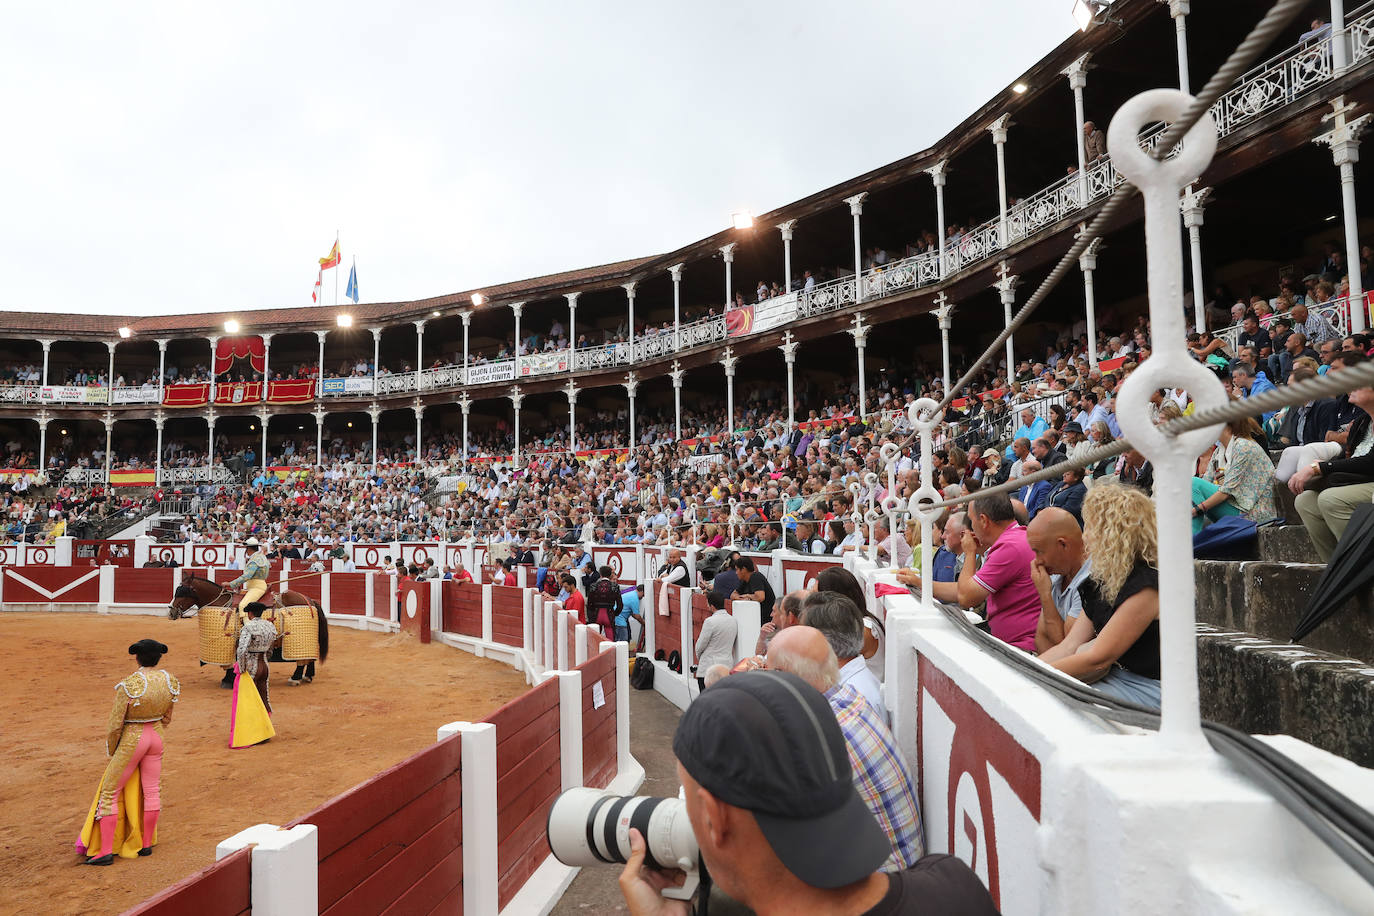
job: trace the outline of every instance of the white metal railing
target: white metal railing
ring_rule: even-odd
[[[38,402],[40,395],[40,390],[39,386],[23,385],[6,385],[0,387],[0,403],[27,403]]]
[[[417,374],[413,372],[380,375],[376,380],[376,388],[377,394],[384,394],[408,392],[413,392],[417,390]]]
[[[1349,333],[1349,313],[1345,299],[1331,301],[1322,305],[1309,308],[1309,313],[1326,318],[1340,333],[1343,337]],[[1213,334],[1214,338],[1224,340],[1232,355],[1236,354],[1239,336],[1243,329],[1243,323],[1216,330]],[[1284,312],[1266,316],[1261,322],[1267,322],[1280,317],[1291,318],[1291,313]]]
[[[235,482],[235,476],[229,469],[221,465],[214,466],[162,467],[157,477],[158,483],[170,485],[197,484],[226,484]]]
[[[67,469],[62,476],[62,484],[79,485],[87,485],[104,484],[107,478],[103,468],[83,468],[77,467]]]

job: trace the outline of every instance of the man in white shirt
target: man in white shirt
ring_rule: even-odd
[[[883,698],[881,684],[868,666],[862,653],[864,640],[861,610],[849,598],[834,592],[817,592],[810,593],[803,604],[801,624],[818,629],[830,644],[840,664],[840,683],[852,686],[871,704],[884,723],[891,723]]]

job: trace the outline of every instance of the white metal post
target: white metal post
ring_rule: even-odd
[[[734,428],[734,381],[735,371],[738,360],[733,354],[732,348],[727,347],[722,356],[721,362],[724,368],[727,385],[727,426],[725,433],[727,442],[733,440]]]
[[[576,316],[577,302],[580,292],[565,293],[569,311],[569,324],[568,328],[569,344],[569,361],[568,370],[570,374],[575,371],[577,338],[576,333]]]
[[[415,390],[419,392],[421,383],[421,372],[423,368],[423,335],[425,326],[427,322],[424,318],[413,322],[416,329],[417,337],[417,359],[415,371]]]
[[[684,264],[679,263],[668,268],[673,285],[673,314],[674,340],[673,347],[675,351],[680,350],[682,345],[680,329],[681,281]]]
[[[374,472],[376,471],[378,463],[378,431],[381,409],[378,405],[374,404],[368,410],[372,423],[372,460],[371,465]]]
[[[778,347],[783,353],[786,365],[787,383],[786,387],[787,395],[788,433],[793,431],[795,424],[794,375],[796,354],[800,344],[793,336],[790,330],[783,334],[783,343]]]
[[[1012,318],[1012,307],[1015,301],[1015,288],[1018,282],[1017,276],[1011,274],[1007,262],[1003,261],[999,266],[999,278],[995,283],[1003,306],[1004,316],[1004,327],[1010,327]],[[1007,378],[1008,384],[1013,380],[1016,368],[1015,364],[1013,335],[1007,337],[1006,344]]]
[[[943,291],[935,297],[936,308],[931,312],[937,319],[941,334],[943,379],[945,393],[948,397],[951,384],[951,366],[949,336],[952,325],[952,314],[954,307]]]
[[[156,434],[155,471],[154,481],[155,485],[160,482],[162,465],[162,454],[165,417],[160,409],[159,409],[154,418]]]
[[[628,320],[628,339],[630,360],[633,364],[636,359],[635,350],[635,291],[637,284],[635,280],[621,285],[627,296]]]
[[[1083,54],[1062,72],[1068,79],[1074,98],[1076,132],[1075,137],[1075,147],[1077,155],[1079,194],[1078,205],[1082,207],[1087,205],[1089,197],[1084,129],[1085,125],[1084,91],[1086,84],[1088,54]]]
[[[371,328],[370,330],[373,337],[374,345],[374,356],[372,368],[372,377],[373,381],[372,388],[374,395],[377,393],[380,368],[380,339],[384,328]]]
[[[789,294],[792,290],[791,284],[792,276],[791,244],[797,219],[791,219],[777,225],[782,237],[784,248],[784,292]]]
[[[114,364],[115,350],[117,346],[117,341],[107,341],[108,357],[107,389],[109,399],[107,403],[114,403],[113,391],[114,389]]]
[[[732,306],[734,301],[732,281],[732,266],[734,258],[734,252],[739,243],[731,242],[719,249],[722,255],[725,266],[725,305],[727,309]]]
[[[524,302],[517,302],[509,304],[514,316],[514,336],[513,367],[514,371],[513,375],[516,379],[520,377],[521,319]]]
[[[1334,75],[1340,76],[1349,68],[1351,52],[1348,33],[1345,26],[1344,0],[1331,0],[1331,22],[1332,62]]]
[[[946,181],[947,160],[941,160],[926,170],[931,177],[935,189],[936,197],[939,240],[939,274],[942,279],[946,276],[947,270],[946,254],[947,246],[947,229],[945,221],[944,189]]]
[[[463,329],[463,340],[462,363],[463,370],[462,379],[464,385],[468,384],[469,352],[469,343],[470,325],[472,314],[471,310],[464,310],[459,313]]]
[[[635,418],[636,396],[639,381],[635,373],[631,370],[623,384],[627,392],[629,407],[629,437],[628,444],[630,449],[634,449],[636,441],[636,429]]]
[[[857,304],[864,301],[861,235],[861,215],[864,202],[868,196],[868,192],[863,192],[845,199],[849,205],[853,224],[854,268],[856,285],[855,300]]]
[[[422,419],[425,407],[417,396],[412,408],[415,420],[415,460],[417,464],[423,460],[422,437]]]
[[[316,466],[320,468],[324,467],[323,454],[323,423],[326,416],[325,410],[321,407],[312,412],[316,422]]]
[[[46,462],[46,449],[47,427],[51,416],[45,407],[39,411],[36,417],[39,429],[38,471],[45,474]],[[159,462],[161,450],[159,446]],[[161,422],[159,413],[159,424]],[[159,433],[161,428],[160,424]]]
[[[509,397],[513,406],[514,420],[513,424],[514,440],[513,463],[515,467],[519,467],[520,461],[520,414],[523,397],[520,387],[516,385],[511,387]]]
[[[1008,243],[1007,224],[1007,192],[1004,151],[1008,128],[1011,123],[1009,114],[1003,114],[991,123],[987,129],[992,135],[995,146],[999,199],[999,243],[1004,249]]]
[[[574,381],[570,379],[564,390],[568,400],[569,422],[568,444],[569,452],[577,452],[575,412],[578,390]]]
[[[114,414],[110,411],[106,411],[102,418],[105,428],[105,484],[108,486],[110,482],[110,474],[112,463],[112,430],[114,421]]]
[[[674,388],[675,422],[675,440],[681,440],[682,436],[681,413],[681,394],[682,384],[685,373],[679,361],[675,360],[672,369],[669,374]]]
[[[1097,265],[1097,255],[1101,245],[1101,238],[1096,238],[1085,250],[1079,259],[1080,269],[1083,275],[1089,364],[1092,369],[1097,369],[1099,360],[1095,312],[1094,272]]]
[[[1359,136],[1370,120],[1370,113],[1351,118],[1355,106],[1346,104],[1343,96],[1332,101],[1333,112],[1322,119],[1332,126],[1328,132],[1317,137],[1314,142],[1328,146],[1340,173],[1345,240],[1346,267],[1349,283],[1350,333],[1363,332],[1368,325],[1360,267],[1358,221],[1353,168],[1359,157]]]
[[[1186,18],[1190,11],[1191,0],[1162,0],[1168,4],[1171,16],[1174,20],[1177,50],[1177,62],[1179,77],[1179,89],[1186,94],[1190,92],[1189,84],[1188,49],[1186,31]]]
[[[264,363],[262,375],[264,401],[267,397],[267,386],[270,380],[270,344],[273,334],[269,332],[264,332],[259,335],[263,342],[264,354]],[[317,398],[322,393],[323,374],[322,370],[317,382],[316,391]]]
[[[42,349],[42,364],[41,383],[44,387],[49,385],[49,364],[50,350],[52,345],[55,341],[51,339],[38,339]],[[165,354],[165,343],[160,341],[160,347]]]
[[[267,438],[270,415],[265,409],[258,414],[261,425],[261,469],[265,473],[268,465],[267,456],[267,449],[268,447]]]
[[[317,384],[316,388],[317,396],[322,396],[323,392],[323,384],[325,376],[325,342],[328,334],[328,330],[316,330],[318,341],[318,353]]]
[[[855,316],[850,327],[846,329],[853,339],[856,347],[858,370],[858,407],[860,420],[866,418],[866,368],[865,361],[866,339],[872,326],[864,324],[862,314]]]
[[[1188,231],[1191,260],[1193,302],[1194,306],[1194,329],[1200,333],[1206,329],[1206,315],[1205,311],[1206,291],[1203,280],[1200,238],[1200,229],[1203,223],[1203,208],[1211,192],[1211,188],[1204,188],[1196,190],[1190,185],[1183,193],[1180,203],[1184,226]]]
[[[463,436],[462,471],[467,472],[469,461],[469,417],[472,401],[467,392],[463,391],[457,401],[460,407],[463,419]]]

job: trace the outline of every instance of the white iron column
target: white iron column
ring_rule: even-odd
[[[217,418],[212,409],[207,414],[208,447],[207,454],[207,464],[213,468],[214,462],[215,427]]]
[[[1331,0],[1331,20],[1332,62],[1334,75],[1340,76],[1349,68],[1351,52],[1348,33],[1345,26],[1344,0]]]
[[[680,361],[674,360],[672,369],[669,374],[672,380],[674,391],[675,415],[675,441],[680,441],[682,437],[682,426],[681,397],[682,385],[685,374],[685,370],[681,368]]]
[[[371,419],[372,431],[372,469],[375,473],[378,463],[378,442],[379,420],[382,409],[376,404],[369,406],[368,413]]]
[[[318,407],[312,412],[316,422],[316,466],[321,469],[324,467],[323,456],[323,425],[326,415],[326,413],[322,407]]]
[[[261,410],[258,415],[261,425],[261,468],[265,474],[268,465],[268,428],[271,414],[265,410]]]
[[[425,407],[417,396],[412,407],[415,420],[415,460],[418,464],[422,459],[422,419]]]
[[[864,202],[868,196],[868,192],[863,192],[845,199],[849,205],[853,224],[854,268],[856,283],[855,302],[860,303],[864,301],[861,235],[861,215]]]
[[[721,362],[724,368],[727,385],[727,416],[726,441],[732,441],[734,432],[734,378],[738,358],[734,356],[731,348],[727,347],[722,356]]]
[[[154,416],[154,420],[156,432],[155,471],[154,484],[159,483],[161,478],[162,461],[163,439],[165,420],[163,412],[159,409]]]
[[[109,399],[107,403],[113,403],[113,393],[115,377],[114,374],[114,364],[115,350],[118,342],[114,340],[106,341],[108,350],[108,363],[107,388],[109,395]]]
[[[166,362],[166,355],[167,347],[170,341],[169,339],[158,339],[156,342],[158,346],[159,352],[158,391],[158,403],[162,404],[164,397]]]
[[[263,387],[263,396],[265,400],[267,396],[266,386],[270,380],[270,344],[273,334],[269,332],[265,332],[259,335],[263,343],[264,353],[264,362],[262,375]],[[318,397],[322,391],[323,377],[322,371],[317,380],[316,395]]]
[[[1075,147],[1077,155],[1079,192],[1078,203],[1079,207],[1086,206],[1089,196],[1084,129],[1085,121],[1084,92],[1086,81],[1088,54],[1083,54],[1061,73],[1067,77],[1074,97],[1075,119]]]
[[[680,350],[682,345],[680,324],[681,310],[681,286],[682,272],[685,266],[682,262],[668,268],[673,284],[673,320],[674,336],[673,347],[674,351]]]
[[[796,354],[800,344],[793,336],[790,330],[784,333],[783,342],[779,347],[783,354],[786,363],[787,383],[786,388],[787,394],[788,433],[792,433],[795,423],[794,375]]]
[[[47,428],[52,415],[44,408],[37,413],[37,420],[39,428],[39,445],[37,466],[40,473],[44,473],[46,466],[46,448]]]
[[[463,420],[462,457],[462,470],[466,473],[469,462],[469,418],[472,401],[467,392],[463,391],[457,401],[461,409]]]
[[[38,339],[42,349],[42,368],[41,383],[44,387],[49,385],[49,364],[50,350],[52,345],[55,341],[51,339]]]
[[[635,346],[636,337],[635,330],[635,300],[637,281],[631,281],[622,285],[627,297],[629,358],[632,363],[636,361]]]
[[[734,252],[739,243],[732,242],[719,249],[722,255],[725,266],[725,308],[733,306],[734,300],[732,278],[732,266],[734,258]]]
[[[1007,262],[1003,261],[999,266],[999,278],[995,285],[998,290],[1003,307],[1004,315],[1004,327],[1010,327],[1012,318],[1012,307],[1015,301],[1015,288],[1018,283],[1018,279],[1016,275],[1011,274]],[[1006,341],[1007,377],[1008,383],[1013,380],[1015,371],[1014,344],[1013,335],[1009,335]]]
[[[1333,113],[1325,116],[1323,120],[1331,124],[1331,130],[1317,137],[1315,142],[1326,145],[1331,149],[1334,161],[1340,171],[1345,237],[1346,266],[1349,280],[1350,333],[1363,332],[1368,325],[1360,267],[1358,228],[1358,214],[1355,195],[1354,165],[1358,160],[1360,134],[1369,121],[1370,113],[1351,118],[1354,106],[1345,104],[1343,95],[1332,101]]]
[[[1175,23],[1179,80],[1179,87],[1182,92],[1187,93],[1191,91],[1189,87],[1188,49],[1186,31],[1186,18],[1190,11],[1191,0],[1160,0],[1169,6],[1170,15]]]
[[[567,396],[569,417],[568,438],[568,448],[570,452],[575,454],[577,450],[575,427],[576,429],[575,410],[579,390],[573,380],[569,379],[564,391]]]
[[[782,237],[784,248],[784,292],[789,294],[792,290],[791,284],[792,274],[791,245],[796,219],[791,219],[777,225]]]
[[[951,369],[949,335],[952,325],[953,304],[949,302],[945,293],[941,292],[935,299],[936,307],[932,313],[937,319],[941,333],[943,378],[945,395],[949,397],[949,391],[951,384]]]
[[[853,338],[857,352],[858,378],[858,408],[860,420],[866,418],[866,340],[872,326],[864,323],[862,314],[855,316],[847,331]]]
[[[570,374],[576,371],[576,345],[577,341],[576,330],[576,318],[577,300],[581,293],[578,292],[564,294],[568,304],[569,314],[568,334],[569,344],[569,353],[568,370]]]
[[[107,410],[102,417],[105,428],[105,454],[104,458],[105,482],[108,487],[110,480],[110,475],[112,464],[112,429],[115,421],[113,412]]]
[[[463,368],[462,381],[465,386],[468,382],[469,348],[469,338],[471,315],[471,310],[464,310],[459,313],[463,328],[463,351],[462,364]]]
[[[417,336],[417,357],[415,375],[415,390],[419,392],[421,383],[421,372],[423,369],[423,339],[424,329],[427,321],[426,319],[414,320]]]
[[[1094,272],[1097,265],[1097,255],[1101,247],[1101,237],[1094,239],[1079,258],[1080,269],[1083,275],[1089,365],[1093,369],[1097,369],[1099,360],[1096,325],[1095,308]]]
[[[323,383],[325,376],[325,342],[328,334],[328,330],[317,330],[318,348],[317,386],[316,387],[317,397],[322,395],[323,391]]]
[[[209,374],[209,380],[210,384],[209,393],[209,399],[211,404],[215,403],[216,385],[216,373],[215,368],[217,344],[220,338],[218,335],[213,335],[208,338],[210,351]]]
[[[514,331],[515,343],[513,357],[514,361],[513,366],[515,379],[519,377],[520,371],[521,329],[520,325],[524,302],[522,301],[509,304],[514,316]]]
[[[637,389],[639,381],[635,373],[631,370],[623,384],[626,389],[629,403],[629,438],[628,442],[631,449],[635,448],[636,440],[636,431],[635,414]]]
[[[939,276],[943,279],[947,272],[946,254],[947,244],[947,230],[945,219],[944,189],[946,181],[947,160],[942,160],[925,170],[931,177],[935,189],[936,197],[939,240]]]
[[[380,369],[380,340],[383,330],[382,328],[372,328],[370,329],[374,342],[374,357],[372,365],[372,376],[373,380],[372,391],[374,395],[377,393],[377,381],[379,377]]]
[[[1192,281],[1192,290],[1194,303],[1194,329],[1200,333],[1206,329],[1206,315],[1205,311],[1206,291],[1203,279],[1200,239],[1200,229],[1203,223],[1203,208],[1212,191],[1211,187],[1195,190],[1191,184],[1184,192],[1180,202],[1184,225],[1188,232],[1191,259]]]
[[[521,405],[523,398],[520,387],[516,385],[511,387],[509,397],[513,405],[514,423],[513,421],[514,437],[513,464],[518,468],[520,461],[520,421]]]
[[[1008,129],[1011,123],[1009,114],[1003,114],[991,123],[987,129],[991,134],[995,145],[999,199],[999,243],[1004,249],[1008,243],[1007,222],[1007,193],[1004,150]]]

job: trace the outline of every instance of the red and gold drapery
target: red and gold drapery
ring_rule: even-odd
[[[316,383],[313,379],[291,379],[269,381],[267,393],[267,402],[275,404],[294,404],[307,403],[314,400]]]
[[[248,359],[253,369],[262,373],[266,367],[265,346],[261,336],[222,338],[216,343],[214,372],[218,375],[225,373],[231,368],[234,361],[240,359]]]

